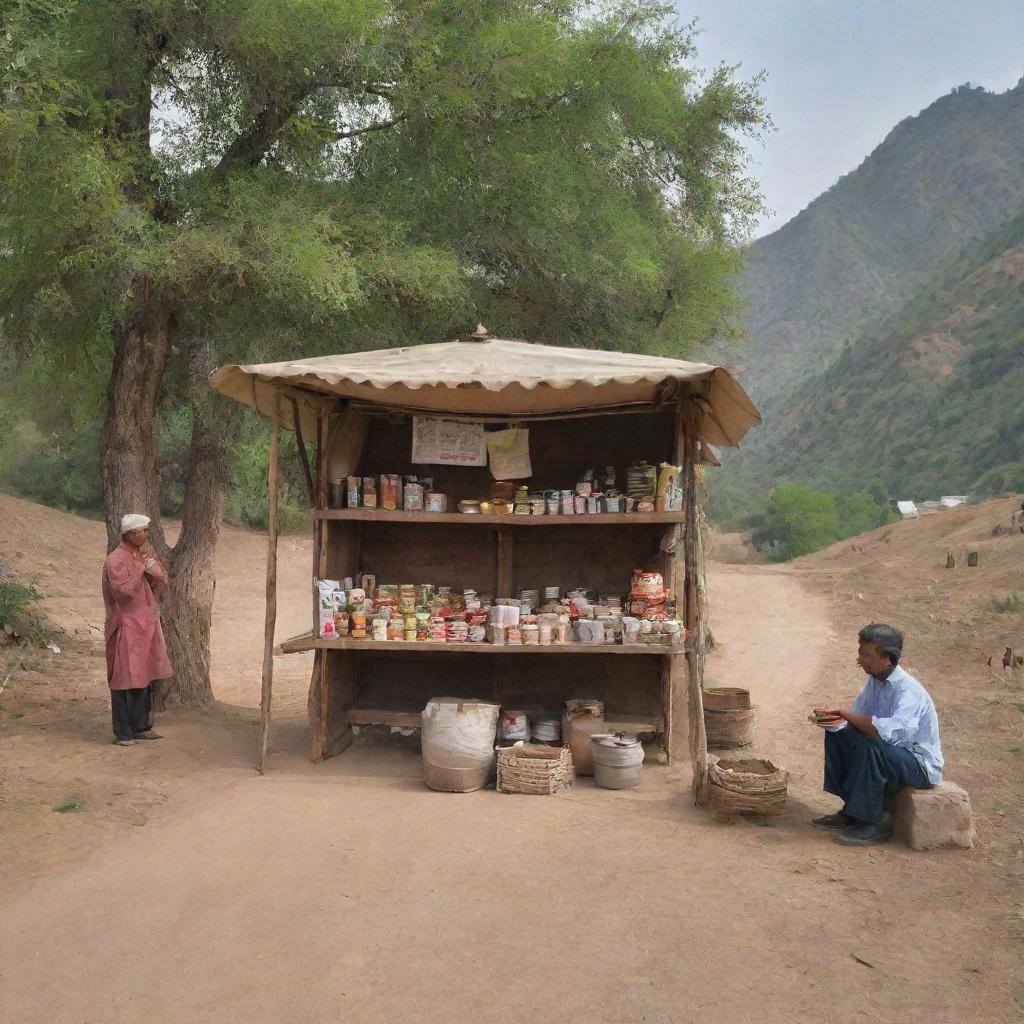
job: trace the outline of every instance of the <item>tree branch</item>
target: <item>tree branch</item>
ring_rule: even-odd
[[[221,181],[235,168],[256,166],[270,149],[283,125],[295,114],[313,86],[283,103],[271,99],[256,115],[249,129],[236,137],[228,147],[212,172],[214,182]]]
[[[393,127],[407,120],[407,115],[403,113],[389,121],[376,123],[363,128],[350,130],[345,132],[336,133],[335,138],[339,140],[357,137],[371,132],[383,130]]]

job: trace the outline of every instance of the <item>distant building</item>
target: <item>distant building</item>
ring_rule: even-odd
[[[903,519],[915,519],[919,517],[919,512],[914,502],[907,500],[896,502],[897,509]]]

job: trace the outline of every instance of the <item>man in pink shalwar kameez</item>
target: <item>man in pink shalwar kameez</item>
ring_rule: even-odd
[[[107,674],[111,697],[114,743],[133,746],[137,739],[151,740],[161,738],[152,729],[152,682],[172,675],[161,626],[158,607],[168,578],[148,540],[149,517],[129,513],[121,521],[121,544],[107,556],[103,567],[102,590],[106,614],[105,629]]]

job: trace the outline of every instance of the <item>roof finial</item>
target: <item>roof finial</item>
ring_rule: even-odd
[[[473,333],[463,338],[463,341],[479,342],[491,339],[493,336],[483,324],[478,323],[477,327]]]

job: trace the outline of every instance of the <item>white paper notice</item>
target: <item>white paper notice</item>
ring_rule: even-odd
[[[490,432],[485,435],[489,457],[491,472],[495,480],[509,480],[526,478],[532,476],[532,469],[529,450],[529,430],[524,428],[512,428],[507,430]]]
[[[412,464],[443,464],[473,466],[484,466],[488,463],[483,424],[417,416],[413,418]]]

